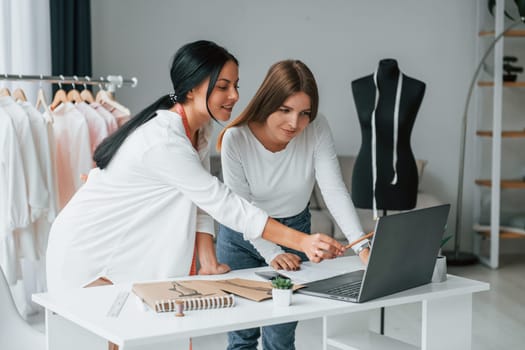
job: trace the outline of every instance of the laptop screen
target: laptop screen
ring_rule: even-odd
[[[450,205],[446,204],[438,206],[400,213],[381,217],[376,224],[376,233],[373,240],[367,268],[364,277],[359,298],[360,302],[383,296],[430,282],[436,258],[447,222]]]

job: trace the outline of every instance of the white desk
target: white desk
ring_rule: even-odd
[[[449,275],[447,282],[426,285],[361,304],[357,304],[296,294],[290,307],[276,308],[270,300],[258,303],[236,297],[236,307],[201,311],[187,311],[185,317],[174,317],[173,313],[156,313],[152,311],[142,311],[137,307],[134,295],[130,295],[118,318],[105,316],[118,293],[123,290],[129,290],[130,285],[120,285],[70,290],[66,292],[34,294],[32,300],[46,308],[46,330],[49,350],[76,349],[107,349],[107,340],[119,345],[121,349],[162,349],[187,349],[187,339],[257,326],[323,317],[323,347],[346,349],[415,349],[432,350],[436,349],[459,350],[471,349],[472,326],[472,293],[489,289],[489,284]],[[369,331],[369,320],[377,318],[379,308],[410,303],[422,302],[421,346],[415,347]],[[359,266],[356,257],[344,257],[329,262],[346,270]],[[226,278],[237,277],[257,279],[253,269],[232,272],[227,275],[212,276],[214,278]]]

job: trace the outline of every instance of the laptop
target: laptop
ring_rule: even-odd
[[[365,270],[359,270],[304,284],[304,288],[297,290],[298,293],[359,303],[363,302],[429,283],[431,280],[436,259],[447,222],[450,204],[437,206],[380,217],[376,224],[375,233],[373,237],[368,264]]]

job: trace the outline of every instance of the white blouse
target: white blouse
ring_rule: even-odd
[[[18,278],[16,242],[14,236],[14,231],[16,228],[25,227],[31,222],[25,175],[22,159],[22,152],[20,149],[17,135],[17,131],[13,122],[7,113],[0,107],[0,266],[4,273],[9,284],[15,284]]]
[[[214,216],[218,221],[243,233],[245,237],[253,239],[261,236],[268,217],[266,213],[236,195],[209,173],[209,139],[211,124],[199,131],[198,152],[194,149],[186,135],[181,116],[175,113],[163,110],[157,112],[158,116],[149,121],[128,136],[106,169],[95,168],[91,171],[87,181],[58,216],[51,229],[47,254],[48,290],[83,286],[100,277],[104,276],[115,282],[128,282],[151,279],[162,279],[188,275],[192,261],[196,232],[214,233],[213,220],[206,212]]]
[[[225,132],[222,143],[221,158],[224,182],[237,193],[268,213],[271,217],[282,218],[297,215],[307,207],[316,179],[329,210],[350,242],[358,238],[363,234],[355,208],[343,181],[332,137],[327,120],[324,116],[318,115],[316,119],[306,127],[304,131],[289,142],[285,149],[278,152],[272,152],[266,149],[253,134],[247,125],[230,128]],[[269,264],[279,254],[283,253],[279,246],[261,238],[251,242]],[[354,246],[355,251],[368,241]]]

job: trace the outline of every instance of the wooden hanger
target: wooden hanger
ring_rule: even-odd
[[[0,96],[11,96],[10,90],[6,87],[2,87],[4,88],[0,88]],[[8,77],[7,73],[6,72],[4,75],[5,75],[6,81]]]
[[[17,88],[13,93],[13,98],[15,101],[19,101],[26,102],[27,100],[27,98],[22,88]]]
[[[79,103],[83,102],[83,100],[81,96],[79,91],[76,88],[75,83],[72,83],[72,88],[67,94],[67,100],[71,102]],[[78,80],[78,76],[74,76],[72,77],[76,80]]]
[[[84,101],[87,103],[92,103],[96,100],[95,99],[93,95],[89,89],[87,89],[87,87],[85,83],[84,84],[84,88],[80,93],[80,95],[83,101]],[[85,76],[85,79],[88,81],[91,79],[87,76]]]
[[[41,107],[45,112],[48,112],[43,114],[46,121],[51,122],[51,123],[54,121],[53,116],[49,107],[47,101],[44,91],[44,90],[41,86],[37,93],[37,99],[35,105],[35,107],[38,111]]]
[[[0,88],[0,96],[11,96],[10,90],[9,89],[4,87],[5,88]]]
[[[41,79],[38,92],[37,93],[37,100],[36,98],[35,108],[38,109],[41,107],[47,111],[48,109],[47,98],[46,98],[42,84],[43,75],[40,75],[40,79]]]
[[[83,89],[80,93],[80,95],[83,101],[84,101],[87,103],[91,103],[95,102],[95,99],[90,90],[86,89]]]
[[[49,107],[51,111],[55,110],[60,104],[68,102],[67,96],[66,92],[62,89],[62,85],[59,81],[58,86],[59,84],[59,90],[56,91],[53,100],[50,105]],[[59,75],[63,81],[64,79],[63,75]]]
[[[55,94],[53,100],[49,106],[52,111],[56,109],[60,104],[68,102],[67,95],[65,91],[66,90],[60,89],[55,92]]]
[[[47,102],[43,88],[42,87],[38,90],[37,95],[37,97],[35,105],[35,108],[38,109],[41,107],[47,110],[48,107]]]
[[[67,99],[68,101],[78,103],[83,102],[83,100],[81,96],[79,91],[73,88],[67,94]]]
[[[46,113],[44,113],[44,119],[48,122],[53,122],[53,115],[50,110],[48,105],[47,102],[46,94],[44,93],[44,89],[42,86],[42,74],[40,74],[40,89],[39,87],[37,94],[36,92],[36,97],[35,108],[39,111],[41,107]]]
[[[101,86],[99,86],[100,90],[98,92],[96,96],[96,101],[101,104],[105,103],[125,114],[127,115],[131,115],[131,114],[130,110],[113,99],[108,91],[104,90]]]

